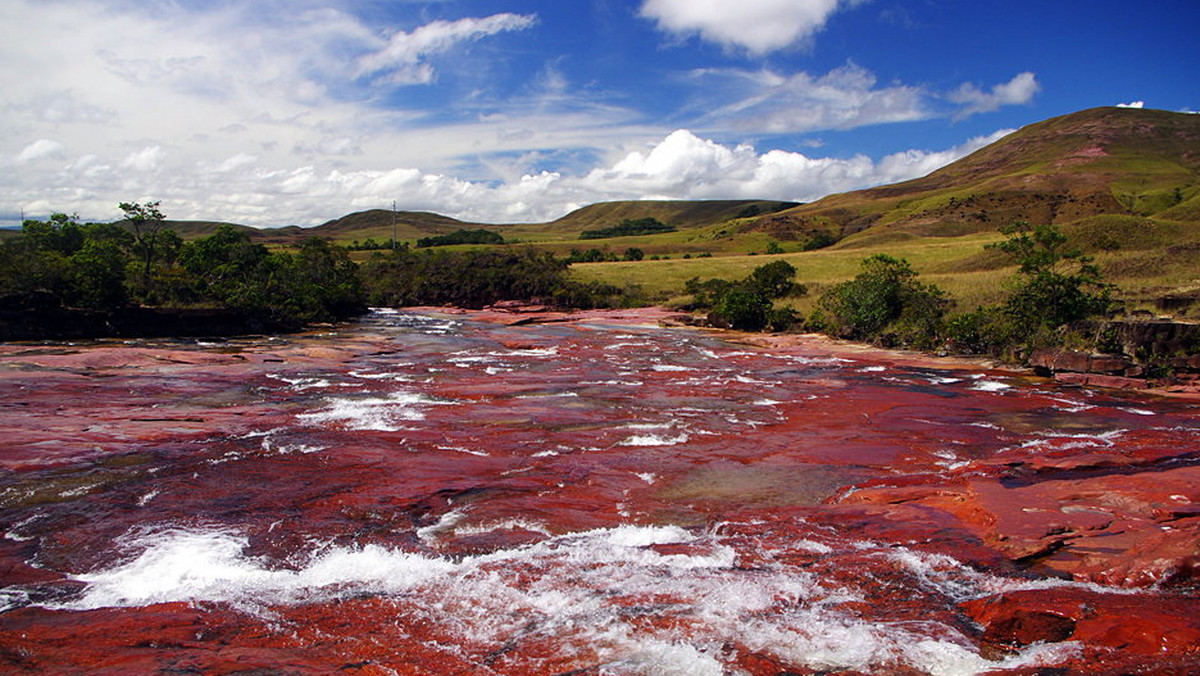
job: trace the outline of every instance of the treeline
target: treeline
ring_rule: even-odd
[[[37,296],[39,305],[56,304],[63,307],[102,311],[141,306],[164,308],[221,308],[263,316],[274,324],[291,325],[344,318],[364,311],[364,296],[356,268],[345,250],[317,237],[307,240],[293,253],[273,251],[252,242],[245,232],[222,224],[213,235],[187,243],[166,227],[157,203],[144,204],[121,204],[127,218],[119,224],[80,223],[76,217],[56,213],[47,221],[26,220],[20,236],[0,243],[0,294],[15,302]]]
[[[1021,360],[1034,348],[1061,344],[1064,326],[1105,312],[1111,307],[1111,286],[1103,281],[1098,267],[1078,249],[1068,245],[1067,239],[1054,225],[1031,225],[1021,220],[1001,229],[1007,239],[988,246],[1004,254],[1019,266],[1016,278],[1007,283],[1008,293],[1000,303],[954,314],[947,294],[937,286],[920,282],[917,274],[906,261],[879,253],[862,261],[862,270],[854,279],[832,287],[820,297],[816,309],[807,320],[807,328],[834,336],[889,346],[997,356],[1011,360]]]
[[[954,314],[950,297],[936,285],[924,283],[906,260],[879,253],[863,260],[857,277],[829,288],[818,298],[815,309],[805,318],[788,309],[774,307],[777,300],[806,293],[805,286],[794,283],[795,269],[782,260],[758,267],[743,281],[689,279],[685,289],[694,298],[688,309],[705,311],[710,325],[753,331],[797,328],[887,347],[901,347],[965,354],[984,354],[1020,362],[1035,348],[1059,345],[1065,340],[1064,326],[1109,311],[1111,286],[1103,282],[1098,267],[1078,249],[1068,245],[1066,237],[1054,226],[1018,222],[1001,229],[1007,239],[988,247],[1003,253],[1019,266],[1016,278],[1005,285],[1009,292],[1000,303]]]
[[[467,244],[480,244],[491,245],[504,244],[505,240],[500,234],[484,229],[469,230],[461,229],[448,234],[421,238],[416,241],[416,247],[421,248]]]
[[[579,234],[579,239],[584,240],[612,238],[618,237],[675,232],[677,228],[665,224],[652,217],[646,217],[637,219],[625,219],[615,226],[604,228],[584,230]]]
[[[397,307],[427,305],[449,305],[476,309],[502,301],[518,301],[574,308],[610,307],[629,302],[633,295],[617,287],[596,283],[580,283],[568,278],[568,263],[550,253],[527,248],[457,251],[410,250],[402,248],[390,254],[377,254],[364,264],[362,274],[368,301],[373,305]]]

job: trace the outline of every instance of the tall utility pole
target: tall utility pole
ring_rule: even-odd
[[[392,206],[392,214],[393,216],[392,221],[393,229],[392,248],[394,252],[397,248],[397,220],[396,203],[393,199]]]

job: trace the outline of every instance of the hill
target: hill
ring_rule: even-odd
[[[793,207],[798,203],[766,200],[637,201],[631,200],[598,203],[585,206],[549,223],[513,224],[491,224],[466,222],[436,213],[375,209],[352,213],[314,227],[287,226],[276,228],[255,228],[235,226],[248,232],[254,240],[268,245],[291,246],[313,236],[328,238],[341,243],[371,239],[382,242],[391,241],[394,222],[396,237],[403,242],[462,230],[486,229],[500,233],[507,239],[534,243],[575,241],[582,230],[617,225],[622,221],[651,217],[682,230],[694,230],[741,218],[749,218]],[[184,238],[190,240],[211,234],[222,223],[202,221],[169,221],[168,225]]]
[[[1097,108],[1035,123],[924,177],[892,185],[840,194],[759,219],[752,227],[782,239],[797,239],[815,231],[826,231],[842,237],[857,235],[859,245],[878,240],[928,236],[947,237],[994,230],[1000,225],[1019,219],[1063,225],[1103,216],[1195,222],[1200,219],[1200,116],[1143,109]]]
[[[744,200],[647,201],[618,201],[598,203],[578,209],[548,224],[552,228],[579,231],[616,224],[622,221],[650,217],[680,229],[692,229],[713,225],[734,219],[752,217],[776,212],[797,206],[795,202]]]

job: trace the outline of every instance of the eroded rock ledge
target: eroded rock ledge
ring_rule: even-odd
[[[1051,348],[1035,351],[1030,358],[1030,365],[1039,373],[1067,384],[1127,389],[1163,388],[1170,392],[1200,393],[1200,324],[1166,320],[1142,321],[1120,321],[1110,320],[1084,323],[1075,327],[1105,352],[1093,352],[1063,348]]]

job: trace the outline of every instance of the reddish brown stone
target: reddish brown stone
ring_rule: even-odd
[[[1194,613],[1196,600],[1186,597],[1162,597],[1150,600],[1122,594],[1110,594],[1081,588],[1062,587],[1012,592],[962,603],[961,608],[983,628],[985,641],[1007,645],[1027,645],[1037,641],[1076,640],[1093,650],[1106,648],[1110,651],[1109,664],[1144,664],[1146,660],[1172,654],[1194,660],[1200,657],[1200,615]]]

